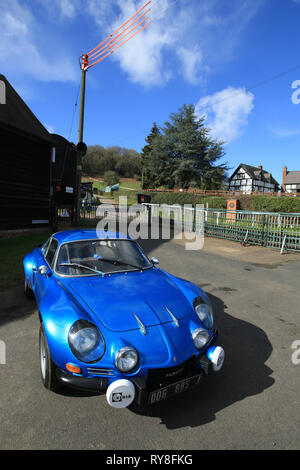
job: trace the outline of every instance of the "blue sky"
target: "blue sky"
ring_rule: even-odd
[[[216,137],[226,140],[226,160],[233,169],[241,162],[254,165],[262,164],[280,182],[284,163],[291,170],[300,170],[300,91],[299,25],[300,15],[300,0],[177,0],[152,0],[152,23],[147,29],[89,71],[87,77],[86,112],[84,139],[88,145],[95,144],[106,146],[117,145],[141,150],[154,121],[161,125],[184,103],[194,103],[199,115],[205,114],[207,124]],[[118,26],[132,15],[144,2],[128,0],[0,0],[0,69],[47,128],[68,138],[80,78],[79,55],[92,49]],[[78,108],[70,140],[77,140]],[[294,70],[262,85],[258,85],[290,69]]]

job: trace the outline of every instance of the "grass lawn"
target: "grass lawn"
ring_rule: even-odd
[[[132,178],[120,178],[120,187],[125,190],[135,190],[139,191],[141,188],[141,181],[135,180]],[[99,192],[100,191],[102,190],[108,185],[101,179],[96,179],[96,178],[91,181],[93,182],[93,188],[97,188]],[[82,182],[85,182],[90,181],[92,180],[88,177],[82,177]]]
[[[24,281],[23,260],[24,256],[30,252],[35,247],[39,244],[44,242],[48,239],[52,232],[42,232],[44,233],[39,233],[4,239],[0,239],[0,292],[4,291]]]
[[[102,181],[98,180],[94,180],[93,182],[92,180],[93,186],[93,188],[97,188],[99,190],[97,191],[102,191],[104,187],[108,186]],[[87,177],[82,177],[82,182],[91,182],[89,178]]]
[[[133,180],[135,181],[130,181],[122,180],[121,178],[120,183],[120,188],[123,189],[131,189],[139,191],[141,188],[141,181]]]

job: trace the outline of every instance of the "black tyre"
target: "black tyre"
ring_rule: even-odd
[[[34,293],[33,291],[29,286],[25,278],[24,287],[24,291],[25,295],[29,298],[34,298]]]
[[[40,364],[42,381],[45,387],[49,390],[54,391],[61,387],[61,385],[56,376],[56,365],[52,360],[47,341],[44,329],[42,322],[40,326],[39,339],[39,344]]]

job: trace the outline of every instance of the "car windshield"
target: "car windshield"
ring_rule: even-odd
[[[73,276],[82,276],[139,270],[148,268],[152,266],[151,262],[147,258],[136,243],[130,240],[109,240],[111,239],[101,240],[89,240],[67,243],[62,245],[57,258],[55,271],[59,274]]]

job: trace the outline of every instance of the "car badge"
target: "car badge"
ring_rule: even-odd
[[[170,310],[168,307],[165,307],[172,320],[174,325],[177,327],[179,327],[179,322],[177,318],[175,316]]]
[[[143,335],[146,335],[147,333],[147,332],[146,328],[140,319],[136,314],[133,314],[139,326],[140,330]]]

